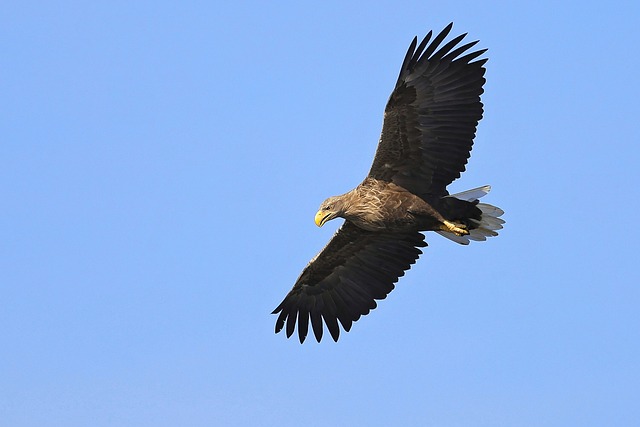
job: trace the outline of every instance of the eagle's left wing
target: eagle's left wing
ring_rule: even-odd
[[[310,321],[316,339],[319,343],[323,334],[323,320],[335,342],[339,339],[339,331],[338,320],[346,332],[350,330],[352,323],[376,307],[376,300],[384,299],[394,288],[394,284],[417,259],[422,252],[419,248],[427,246],[423,235],[417,231],[403,232],[373,232],[364,230],[346,221],[320,253],[306,266],[292,289],[272,314],[279,314],[275,328],[276,333],[286,327],[286,334],[289,338],[294,332],[297,323],[300,342],[304,342]]]

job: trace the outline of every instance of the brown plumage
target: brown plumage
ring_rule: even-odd
[[[487,50],[467,52],[477,41],[458,46],[466,34],[454,38],[440,47],[452,28],[451,23],[431,41],[431,31],[417,47],[417,38],[413,39],[403,62],[398,80],[385,109],[382,133],[372,167],[364,181],[354,189],[340,196],[330,197],[321,206],[315,218],[318,227],[339,216],[346,220],[328,244],[304,269],[292,289],[272,314],[279,314],[276,324],[276,333],[285,328],[287,337],[293,334],[297,324],[300,343],[305,342],[310,322],[317,341],[321,341],[324,323],[335,342],[340,334],[339,322],[345,331],[349,331],[353,323],[376,307],[376,300],[384,299],[397,281],[422,253],[419,248],[427,246],[422,231],[435,231],[452,240],[462,244],[496,235],[504,222],[500,217],[503,213],[499,208],[477,201],[490,190],[488,185],[451,196],[445,188],[464,171],[483,109],[480,99],[483,89],[486,59],[475,60]]]

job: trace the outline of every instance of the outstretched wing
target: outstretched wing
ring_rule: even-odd
[[[297,323],[300,342],[304,342],[307,335],[310,320],[316,339],[319,343],[323,334],[323,320],[334,341],[338,340],[340,331],[338,320],[347,333],[354,322],[377,306],[375,300],[384,299],[394,288],[394,284],[417,259],[422,252],[417,248],[427,246],[423,235],[418,232],[404,232],[398,233],[365,231],[346,221],[326,246],[305,268],[292,289],[272,314],[279,314],[275,328],[276,334],[286,326],[286,334],[289,338],[294,332]]]
[[[447,194],[446,186],[461,175],[469,158],[478,122],[482,118],[483,106],[480,100],[483,89],[486,59],[473,60],[484,53],[486,49],[473,51],[465,54],[477,41],[458,46],[466,34],[457,37],[440,47],[454,24],[449,24],[430,44],[431,31],[416,49],[417,37],[411,44],[404,60],[397,83],[386,106],[381,137],[369,176],[380,180],[391,181],[422,197],[426,195],[442,196]]]

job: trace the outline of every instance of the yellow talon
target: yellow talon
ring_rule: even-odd
[[[466,230],[466,227],[462,224],[456,224],[446,220],[442,224],[441,229],[445,231],[451,232],[457,235],[458,236],[467,235],[470,233]]]

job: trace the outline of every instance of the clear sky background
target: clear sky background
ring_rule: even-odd
[[[640,283],[638,245],[640,10],[639,2],[489,2],[470,1],[358,2],[46,2],[15,1],[4,4],[0,16],[0,426],[391,426],[640,426]],[[304,345],[274,333],[274,310],[310,258],[328,241],[341,219],[318,229],[312,219],[322,199],[351,189],[366,176],[378,141],[383,109],[411,38],[450,23],[489,50],[482,119],[467,172],[449,188],[454,192],[486,184],[494,186],[486,200],[505,209],[506,227],[498,238],[464,247],[430,233],[424,255],[376,310],[359,321],[337,342],[308,340]]]

